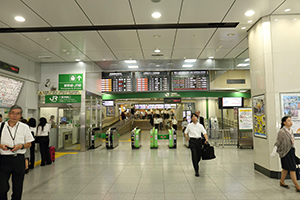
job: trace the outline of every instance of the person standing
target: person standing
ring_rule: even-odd
[[[182,130],[183,136],[184,138],[184,133],[186,128],[188,124],[187,118],[185,117],[184,116],[181,126],[182,126]]]
[[[25,173],[25,159],[24,155],[28,147],[30,149],[31,143],[34,139],[30,132],[29,128],[26,124],[19,122],[22,115],[22,109],[19,105],[15,105],[10,108],[8,115],[10,119],[6,122],[1,123],[0,146],[0,200],[7,200],[7,193],[9,190],[9,180],[12,175],[12,200],[20,200],[22,197],[24,175]]]
[[[204,126],[202,127],[205,127],[204,122],[204,118],[200,116],[200,112],[198,109],[195,113],[198,117],[198,122],[202,125]]]
[[[199,163],[201,159],[202,153],[202,134],[204,135],[205,139],[205,143],[208,143],[208,139],[207,134],[205,129],[202,125],[198,123],[198,114],[197,116],[194,112],[192,115],[192,123],[188,124],[186,129],[185,130],[185,136],[189,142],[189,146],[191,150],[192,160],[193,165],[195,172],[195,176],[198,177],[199,177]]]
[[[289,186],[284,183],[286,176],[289,171],[290,175],[290,176],[295,186],[297,192],[300,192],[300,187],[297,182],[296,173],[295,149],[294,146],[295,140],[293,132],[291,128],[292,124],[292,122],[291,117],[287,116],[286,116],[282,118],[281,123],[281,128],[278,133],[277,139],[273,149],[273,151],[270,156],[275,158],[276,152],[278,153],[280,158],[281,158],[281,163],[282,167],[281,178],[279,185],[288,189],[290,188]]]
[[[34,168],[35,160],[35,145],[36,141],[34,141],[31,143],[30,152],[30,162],[29,169],[33,169]],[[34,138],[36,137],[36,120],[34,118],[30,118],[27,124],[29,126],[31,133]]]
[[[39,123],[37,129],[37,133],[36,135],[39,142],[40,151],[41,157],[41,166],[45,166],[45,164],[49,165],[51,164],[51,160],[49,150],[49,133],[51,128],[51,124],[48,124],[46,118],[43,117],[39,119]]]
[[[173,116],[172,122],[172,126],[177,132],[177,126],[178,122],[176,118],[176,116]]]
[[[51,124],[51,128],[56,128],[57,127],[55,121],[55,117],[56,116],[52,115],[50,117],[49,123]]]

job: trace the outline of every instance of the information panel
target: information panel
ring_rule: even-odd
[[[102,92],[132,92],[132,74],[131,72],[123,73],[119,72],[117,73],[102,73]]]
[[[0,107],[9,107],[13,106],[16,102],[22,88],[23,82],[13,79],[0,76]]]
[[[209,89],[209,72],[207,71],[173,71],[175,72],[171,72],[172,80],[172,91],[189,91],[193,90],[198,91],[208,91]]]
[[[135,74],[136,88],[136,92],[145,92],[150,91],[148,92],[161,91],[169,91],[169,72],[136,72]]]

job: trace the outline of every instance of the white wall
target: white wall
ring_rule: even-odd
[[[195,102],[195,111],[199,110],[200,112],[200,116],[204,117],[206,120],[206,114],[207,116],[206,109],[206,99],[197,99]]]
[[[251,89],[251,85],[250,72],[249,70],[229,70],[214,80],[210,82],[210,90],[215,90],[234,89]],[[227,79],[245,79],[245,84],[227,84]]]

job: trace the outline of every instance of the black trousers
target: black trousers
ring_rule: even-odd
[[[193,166],[195,170],[195,172],[199,172],[199,163],[201,159],[202,153],[202,142],[201,138],[197,139],[193,138],[190,138],[189,143],[189,148],[191,149],[192,159]]]
[[[177,131],[177,124],[173,124],[173,128]]]
[[[51,160],[49,150],[49,137],[47,136],[42,136],[38,138],[40,147],[41,160],[41,164],[42,166],[46,164],[51,164]]]
[[[29,167],[32,168],[34,168],[35,160],[35,142],[33,142],[35,141],[31,142],[30,153],[30,162],[29,160],[30,164]]]
[[[23,183],[25,171],[25,159],[23,154],[19,154],[15,157],[10,155],[6,156],[2,155],[1,157],[0,155],[0,164],[1,162],[0,169],[0,199],[3,200],[7,200],[7,191],[8,193],[10,187],[9,185],[9,181],[11,174],[12,176],[12,200],[21,200],[23,188]]]

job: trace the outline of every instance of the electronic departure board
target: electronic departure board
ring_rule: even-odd
[[[209,75],[208,71],[173,71],[175,72],[171,72],[172,78],[172,91],[189,91],[193,90],[200,91],[198,90],[207,91],[209,90]]]
[[[136,87],[136,92],[142,92],[151,91],[149,92],[158,91],[169,91],[169,72],[137,72],[135,73]]]
[[[131,72],[127,73],[117,72],[119,73],[102,73],[102,92],[132,92],[132,74]]]

